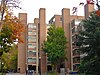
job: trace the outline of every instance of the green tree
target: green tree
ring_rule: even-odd
[[[79,48],[82,54],[84,54],[83,58],[81,59],[80,70],[79,71],[83,73],[94,75],[99,75],[100,73],[100,16],[96,15],[95,12],[93,12],[90,17],[82,21],[82,23],[84,30],[80,31],[79,34],[79,38],[78,42]]]
[[[18,54],[17,56],[18,52],[17,45],[14,44],[10,49],[9,52],[5,53],[4,51],[4,54],[2,56],[2,61],[4,64],[4,65],[3,69],[8,70],[15,70],[16,72],[17,68],[17,58]]]
[[[3,52],[4,50],[4,52],[8,52],[8,51],[11,46],[12,41],[10,37],[12,34],[11,28],[10,30],[8,27],[4,27],[1,32],[0,37],[0,56],[2,56]]]
[[[61,28],[57,28],[53,25],[51,25],[51,26],[48,30],[47,42],[46,40],[43,45],[43,50],[47,53],[48,59],[51,63],[54,70],[56,71],[57,69],[57,65],[60,65],[58,64],[63,65],[66,58],[66,53],[65,48],[66,50],[66,45],[67,41],[66,43],[66,38],[64,34],[64,30]]]

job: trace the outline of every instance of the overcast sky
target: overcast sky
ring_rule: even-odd
[[[42,8],[46,8],[46,23],[48,23],[48,22],[51,18],[53,15],[57,14],[61,15],[61,10],[64,8],[70,8],[71,15],[72,13],[72,8],[74,7],[78,7],[78,11],[77,14],[80,15],[84,15],[84,6],[79,7],[79,3],[82,2],[86,3],[86,0],[22,0],[21,4],[19,5],[21,6],[23,10],[19,10],[19,9],[14,10],[16,16],[17,15],[19,14],[17,13],[27,13],[28,15],[28,22],[33,22],[34,18],[38,18],[39,16],[39,9]]]

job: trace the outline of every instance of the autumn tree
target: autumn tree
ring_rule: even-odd
[[[1,16],[0,14],[1,18],[0,19],[0,57],[3,57],[2,56],[3,54],[4,53],[9,51],[13,45],[15,41],[19,42],[23,42],[23,39],[21,35],[23,34],[24,30],[25,30],[23,25],[16,16],[14,16],[10,9],[11,8],[16,7],[14,8],[18,8],[22,9],[18,6],[20,5],[16,5],[20,3],[18,1],[20,0],[1,0],[0,11]],[[2,61],[2,59],[3,58],[1,58],[1,63]],[[15,60],[14,58],[13,60]]]
[[[57,28],[53,25],[51,25],[51,26],[48,30],[47,42],[46,40],[43,45],[43,50],[47,53],[48,59],[48,61],[50,61],[54,70],[56,71],[57,69],[57,65],[62,65],[64,68],[64,62],[66,58],[65,54],[66,56],[66,50],[65,52],[66,46],[66,39],[63,28]]]
[[[21,3],[21,0],[1,0],[0,3],[1,1],[0,6],[0,17],[1,15],[0,20],[0,33],[3,25],[3,21],[2,23],[4,16],[4,15],[6,11],[6,9],[10,9],[17,8],[23,9],[18,5]]]
[[[25,30],[23,25],[16,16],[13,15],[13,13],[7,11],[6,14],[6,15],[3,21],[3,25],[2,29],[0,33],[0,57],[3,53],[4,52],[8,52],[9,50],[9,49],[16,40],[17,38],[18,42],[23,42],[22,34],[24,33],[24,29]]]

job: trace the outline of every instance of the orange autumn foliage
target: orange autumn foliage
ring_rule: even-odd
[[[96,13],[99,17],[100,15],[100,10],[97,10]]]
[[[17,38],[18,40],[18,42],[23,42],[23,37],[22,36],[25,31],[25,27],[24,26],[16,16],[13,16],[13,13],[10,12],[9,14],[7,11],[5,18],[3,22],[3,26],[7,25],[5,26],[9,27],[12,31],[12,34],[10,38],[15,41],[16,41]]]

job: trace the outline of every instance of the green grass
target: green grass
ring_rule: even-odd
[[[60,75],[60,73],[56,72],[48,72],[47,75]],[[71,75],[91,75],[89,74],[68,74]]]
[[[5,73],[2,74],[1,72],[0,75],[5,75]]]
[[[46,75],[60,75],[60,73],[54,72],[50,72]],[[88,74],[68,74],[71,75],[90,75]]]
[[[55,72],[49,72],[48,75],[61,75],[59,73]]]
[[[0,75],[2,75],[2,73],[0,73]]]

